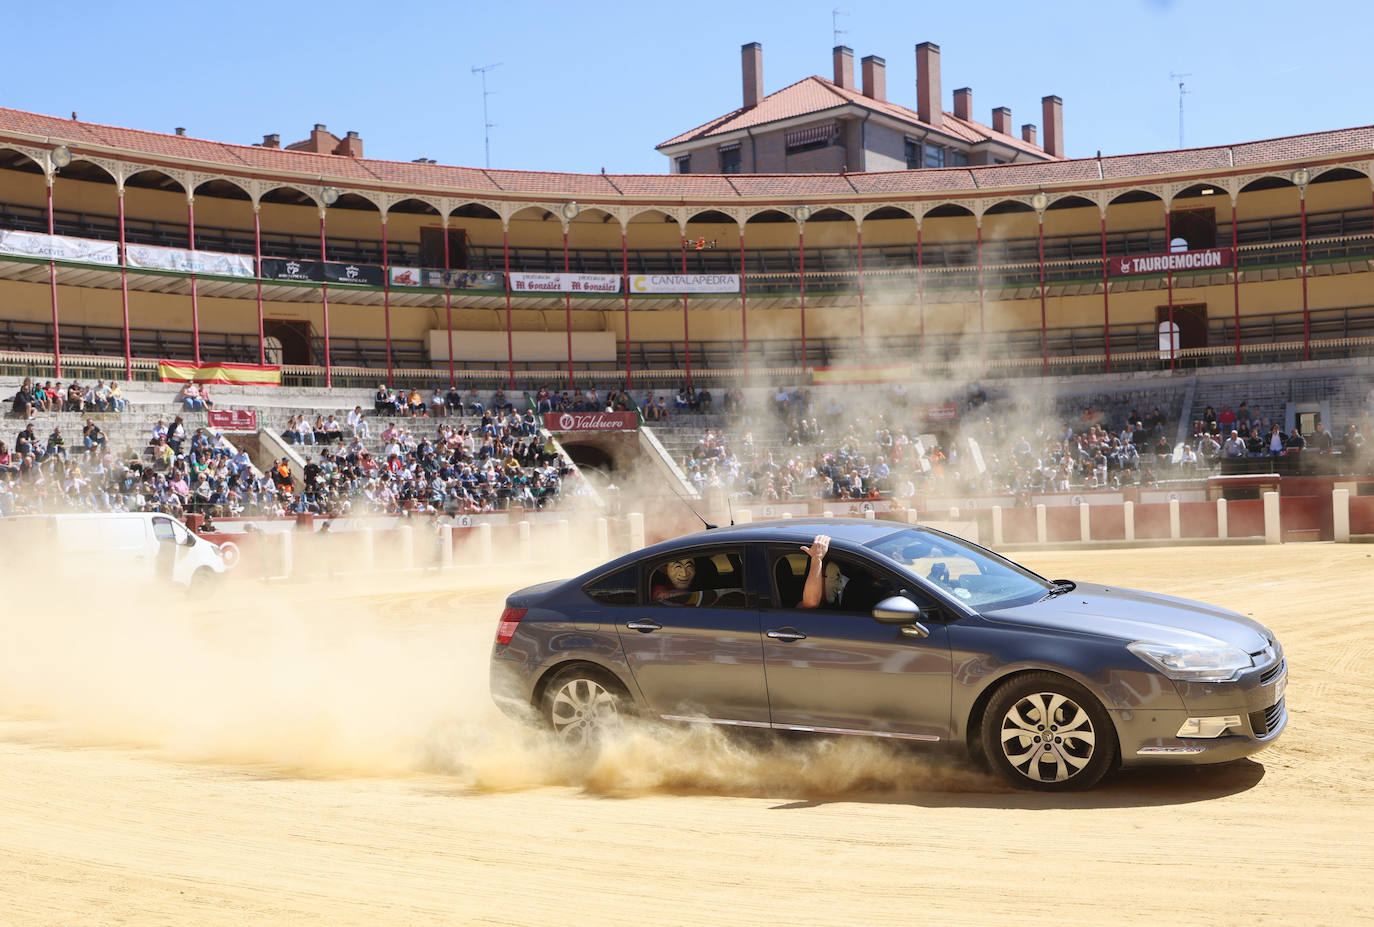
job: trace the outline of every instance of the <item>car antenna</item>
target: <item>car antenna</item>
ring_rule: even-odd
[[[689,510],[695,516],[701,521],[707,530],[716,529],[718,526],[707,521],[694,509],[684,496],[680,493],[669,483],[669,488]]]
[[[726,497],[728,510],[730,518],[730,525],[732,528],[735,524],[733,516],[733,510],[731,498],[727,491]]]

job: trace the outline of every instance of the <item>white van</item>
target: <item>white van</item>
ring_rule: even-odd
[[[86,576],[106,574],[149,582],[164,581],[194,589],[210,584],[228,569],[219,546],[195,535],[184,524],[167,515],[156,513],[109,513],[22,516],[0,519],[0,536],[6,549],[24,551],[17,560],[42,576],[50,571],[65,580],[79,580]]]

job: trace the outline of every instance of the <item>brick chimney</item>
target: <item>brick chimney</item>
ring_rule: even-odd
[[[185,127],[176,127],[174,131],[177,136],[185,136],[187,131]]]
[[[918,96],[917,112],[921,121],[936,127],[942,125],[942,115],[940,71],[940,53],[939,46],[929,41],[916,45]]]
[[[833,50],[834,83],[839,87],[850,90],[855,90],[853,50],[846,46],[836,46]]]
[[[1064,157],[1063,112],[1062,99],[1055,95],[1042,97],[1042,123],[1045,127],[1043,150],[1048,154],[1058,157]]]
[[[875,55],[870,55],[863,58],[861,62],[862,72],[863,95],[877,101],[886,102],[885,67],[885,59]]]
[[[315,124],[314,128],[307,139],[284,146],[289,150],[293,150],[330,154],[335,153],[341,142],[339,138],[330,133],[324,124]]]
[[[346,136],[333,150],[332,154],[358,158],[363,158],[363,143],[357,131],[348,131]]]
[[[741,46],[742,61],[743,107],[747,109],[757,106],[763,98],[762,48],[759,42],[753,42]]]
[[[277,149],[281,148],[280,138],[280,134],[264,134],[261,147]]]
[[[1033,145],[1038,145],[1037,140],[1037,126],[1034,124],[1024,124],[1021,128],[1021,137],[1023,141]]]
[[[1011,110],[1007,107],[998,107],[992,110],[992,128],[997,132],[1008,135],[1012,134],[1012,121]]]
[[[972,108],[972,93],[971,88],[966,87],[957,89],[953,92],[954,114],[957,118],[964,120],[970,120]]]

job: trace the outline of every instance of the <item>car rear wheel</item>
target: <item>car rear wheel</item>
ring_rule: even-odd
[[[1067,791],[1091,788],[1104,776],[1116,760],[1117,737],[1109,715],[1094,696],[1077,683],[1052,673],[1038,672],[1011,679],[998,689],[987,706],[982,725],[982,746],[988,762],[1012,787],[1044,791]]]
[[[543,713],[557,737],[565,744],[575,747],[595,747],[608,731],[615,727],[628,712],[628,698],[619,683],[604,673],[587,666],[573,666],[559,672],[546,687],[542,701]]]

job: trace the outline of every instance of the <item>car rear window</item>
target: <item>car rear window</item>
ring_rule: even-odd
[[[583,591],[594,600],[601,604],[610,605],[634,605],[637,601],[637,567],[631,566],[605,575],[589,582],[583,586]]]

